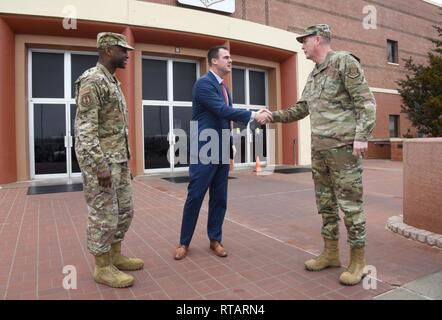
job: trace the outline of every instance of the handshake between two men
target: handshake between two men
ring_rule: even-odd
[[[273,121],[272,113],[270,110],[263,108],[257,112],[255,116],[255,120],[260,124],[263,125],[269,123]]]

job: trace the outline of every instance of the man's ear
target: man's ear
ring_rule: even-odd
[[[317,43],[319,44],[323,41],[321,41],[321,37],[317,35],[315,37]]]
[[[112,47],[106,47],[108,48],[104,49],[106,55],[110,57],[111,55],[112,57]]]

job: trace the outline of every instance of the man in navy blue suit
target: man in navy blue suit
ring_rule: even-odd
[[[271,119],[271,112],[265,109],[255,112],[233,108],[231,96],[223,78],[231,72],[232,62],[228,48],[223,46],[217,46],[208,50],[208,58],[210,71],[195,83],[192,93],[192,121],[197,121],[198,128],[197,132],[198,136],[191,137],[192,142],[198,141],[198,148],[190,151],[191,159],[189,170],[189,177],[188,194],[184,208],[181,229],[180,242],[176,249],[174,258],[179,261],[186,256],[196,225],[199,213],[205,194],[209,189],[209,205],[207,229],[211,249],[218,257],[226,257],[227,253],[222,244],[222,227],[227,205],[227,194],[229,166],[229,156],[233,158],[232,148],[234,148],[229,134],[230,126],[230,121],[242,122],[246,124],[253,120],[263,123]],[[215,131],[218,139],[217,143],[210,140],[206,143],[217,146],[216,150],[212,149],[204,155],[201,149],[207,144],[197,138],[205,136],[204,131],[209,134]]]

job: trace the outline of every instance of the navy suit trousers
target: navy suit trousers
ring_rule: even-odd
[[[209,240],[221,241],[222,237],[222,227],[227,205],[227,194],[228,184],[229,164],[191,164],[189,168],[189,173],[190,181],[188,187],[188,194],[184,208],[183,213],[180,241],[181,245],[189,245],[193,236],[201,206],[208,189],[209,189],[209,205],[207,229]]]

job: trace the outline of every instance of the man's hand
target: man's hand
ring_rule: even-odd
[[[363,158],[368,148],[368,142],[354,141],[353,148],[353,155],[358,156],[362,156]]]
[[[106,188],[110,188],[112,185],[111,174],[110,170],[105,170],[107,171],[98,172],[97,174],[99,185],[100,186]]]
[[[255,119],[258,123],[262,125],[268,123],[272,122],[273,118],[272,117],[272,113],[270,110],[263,108],[256,113]]]

